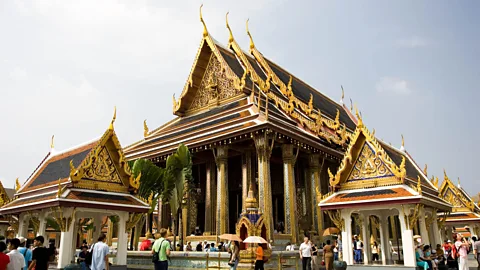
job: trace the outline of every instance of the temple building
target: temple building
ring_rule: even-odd
[[[461,186],[459,181],[458,185],[453,184],[445,172],[444,173],[444,180],[440,188],[440,197],[452,204],[453,208],[452,212],[447,214],[444,222],[444,226],[442,226],[442,235],[446,241],[448,239],[452,240],[452,232],[459,232],[466,237],[479,236],[480,232],[480,208]],[[434,181],[438,184],[438,178]]]
[[[250,37],[250,47],[248,53],[241,49],[235,40],[227,21],[227,26],[230,36],[226,47],[213,39],[201,17],[204,28],[203,35],[196,57],[182,93],[177,99],[173,98],[173,112],[177,117],[171,121],[151,131],[144,121],[144,138],[124,149],[127,161],[142,158],[149,159],[159,166],[165,166],[165,159],[182,143],[188,146],[193,154],[193,169],[196,188],[189,195],[187,206],[184,212],[183,232],[185,236],[201,230],[202,236],[235,233],[238,220],[246,210],[246,199],[250,185],[258,202],[258,209],[265,219],[263,223],[266,239],[282,243],[291,242],[298,243],[299,237],[305,234],[315,235],[322,231],[328,221],[316,205],[316,193],[328,193],[328,169],[335,171],[339,165],[356,125],[353,115],[346,106],[329,98],[265,57],[255,46],[247,26],[247,33]],[[159,208],[161,227],[168,227],[170,218],[168,206],[164,205]]]
[[[379,140],[364,125],[361,118],[357,116],[359,120],[341,164],[335,174],[329,171],[329,181],[332,188],[330,192],[322,196],[319,203],[322,211],[326,211],[338,228],[342,230],[343,250],[353,250],[351,238],[356,226],[360,228],[358,235],[367,242],[372,237],[379,237],[379,245],[381,245],[381,260],[384,265],[392,264],[393,260],[402,261],[406,267],[416,267],[415,255],[413,239],[415,234],[419,234],[423,243],[434,245],[442,243],[437,220],[437,214],[451,211],[451,205],[446,201],[440,198],[440,193],[437,187],[431,183],[427,177],[427,172],[421,170],[406,150],[402,138],[402,146],[400,150]],[[389,244],[390,239],[401,242],[399,246],[403,250],[397,258],[393,258]],[[370,255],[370,244],[366,244],[363,261],[366,264],[372,263]],[[354,259],[351,252],[344,252],[343,259],[349,264],[354,264]],[[399,229],[400,239],[396,236],[389,233],[390,227],[392,232]]]
[[[95,242],[103,228],[102,223],[106,221],[111,234],[115,231],[117,245],[114,252],[116,258],[115,263],[119,265],[126,265],[128,234],[141,217],[150,209],[148,203],[137,198],[135,194],[139,186],[139,179],[133,178],[114,130],[115,115],[110,125],[101,137],[63,151],[55,151],[52,138],[51,149],[30,176],[22,185],[17,181],[17,190],[15,196],[0,208],[0,215],[8,219],[11,226],[15,228],[16,236],[28,237],[41,235],[45,237],[47,246],[49,240],[56,240],[55,233],[51,234],[48,230],[59,231],[57,244],[60,252],[58,256],[58,268],[63,268],[74,261],[75,249],[79,247],[84,240],[90,244]],[[84,230],[90,223],[90,229]],[[88,234],[88,239],[83,238]]]

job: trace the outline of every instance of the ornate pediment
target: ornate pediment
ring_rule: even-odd
[[[464,207],[463,203],[461,201],[457,195],[456,192],[451,189],[452,188],[447,187],[447,189],[443,195],[442,198],[446,201],[453,205],[455,207]]]
[[[243,91],[234,87],[234,80],[228,77],[220,62],[215,55],[212,54],[199,87],[193,100],[188,110],[188,111],[197,110],[211,106],[217,106],[220,102],[236,96],[243,93]]]
[[[374,178],[389,177],[394,175],[387,166],[382,160],[369,145],[365,142],[359,155],[353,166],[353,168],[346,182],[350,182],[354,181],[370,179]]]
[[[83,178],[85,179],[101,181],[115,183],[122,183],[120,176],[117,170],[113,160],[108,151],[105,147],[101,147],[98,155],[93,156],[90,165],[83,168],[84,172]]]

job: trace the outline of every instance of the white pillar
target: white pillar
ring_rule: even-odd
[[[422,239],[422,243],[430,245],[431,244],[428,231],[426,227],[425,216],[426,218],[425,210],[422,206],[419,211],[419,219],[418,219],[420,230],[420,235]]]
[[[438,228],[438,223],[437,218],[434,218],[432,223],[432,227],[431,229],[433,232],[433,236],[435,244],[440,244],[441,246],[443,242],[442,239],[441,234]]]
[[[362,232],[364,248],[363,251],[363,258],[364,264],[368,265],[369,261],[370,247],[370,237],[368,231],[369,233],[369,216],[367,215],[363,215],[361,214],[363,220],[362,221]]]
[[[404,265],[410,267],[416,267],[415,248],[414,249],[413,237],[413,233],[411,229],[406,222],[404,216],[409,213],[410,209],[411,208],[407,208],[404,213],[403,208],[399,208],[399,218],[401,230],[402,241],[403,253]]]
[[[128,234],[126,231],[126,223],[128,219],[128,213],[126,212],[120,212],[119,215],[118,230],[117,251],[116,257],[117,259],[117,265],[127,265],[127,252],[128,238]]]
[[[387,241],[388,243],[388,217],[384,216],[385,215],[380,215],[379,217],[380,227],[379,225],[380,234],[381,250],[381,254],[382,264],[386,266],[387,261],[386,254],[389,253],[388,246]]]
[[[92,243],[96,243],[99,236],[101,232],[102,218],[103,217],[98,214],[96,215],[94,215],[93,218],[94,228],[93,239]]]
[[[57,268],[62,268],[62,269],[66,266],[72,261],[73,257],[72,251],[74,232],[74,227],[75,227],[73,223],[75,221],[72,221],[72,223],[66,231],[62,231],[61,234],[58,259],[58,263]],[[63,212],[63,216],[66,217],[71,216],[72,212],[72,209],[65,209]]]
[[[344,261],[349,265],[353,265],[353,257],[352,236],[352,229],[351,212],[345,209],[343,209],[341,215],[342,213],[342,217],[344,220],[345,224],[344,228],[342,232],[342,247],[343,261]]]
[[[26,215],[25,213],[21,213],[19,216],[18,221],[18,230],[16,238],[17,237],[26,237],[28,232],[28,222],[25,222],[26,218],[25,220]]]
[[[41,211],[39,215],[39,223],[40,221],[39,228],[37,234],[37,236],[43,236],[45,239],[47,245],[48,243],[48,237],[46,237],[46,219],[47,215],[45,211]]]

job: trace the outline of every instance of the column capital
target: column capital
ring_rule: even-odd
[[[320,154],[316,153],[313,153],[309,155],[308,159],[309,163],[309,167],[312,168],[319,168],[320,164]]]
[[[293,144],[282,144],[282,157],[284,162],[290,162],[295,161],[294,148]]]
[[[261,158],[262,159],[270,159],[275,140],[276,135],[269,133],[265,132],[265,133],[257,135],[253,137],[257,154],[257,156]]]
[[[218,146],[213,149],[213,152],[215,160],[216,163],[221,162],[228,160],[228,146]]]

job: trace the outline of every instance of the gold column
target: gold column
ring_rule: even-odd
[[[316,192],[318,188],[319,193],[324,193],[321,187],[320,176],[320,164],[319,162],[320,158],[320,154],[312,154],[309,156],[309,160],[310,186],[311,188],[310,193],[312,205],[311,204],[311,209],[313,209],[312,222],[313,227],[317,232],[321,238],[323,234],[323,213],[318,205]]]
[[[185,204],[181,207],[182,213],[182,239],[184,244],[186,244],[186,238],[188,235],[188,226],[189,208],[187,203],[183,203]],[[188,198],[185,199],[188,201]]]
[[[296,191],[294,173],[294,165],[296,161],[296,157],[293,152],[293,145],[289,144],[283,144],[282,147],[282,151],[284,175],[284,190],[285,228],[286,234],[291,234],[291,239],[292,243],[298,243],[297,218],[295,214],[296,206]]]
[[[211,234],[215,232],[216,208],[216,192],[215,169],[215,163],[206,163],[206,180],[205,203],[205,227],[204,231]]]
[[[246,212],[246,200],[245,200],[248,196],[248,190],[252,182],[251,180],[252,178],[251,156],[251,152],[247,151],[242,157],[242,212]]]
[[[225,146],[221,146],[216,148],[216,157],[215,157],[217,168],[217,193],[216,224],[216,229],[217,235],[224,234],[228,232],[228,176],[228,148]]]
[[[260,211],[263,213],[266,227],[268,241],[273,239],[273,219],[272,196],[271,188],[270,169],[270,160],[273,144],[274,136],[273,138],[266,133],[259,135],[254,137],[255,146],[256,146],[258,166],[258,184],[259,206]],[[272,143],[270,145],[270,139],[272,139]]]
[[[107,217],[107,227],[108,225],[107,232],[107,243],[110,247],[112,245],[113,231],[113,224],[108,216]]]

